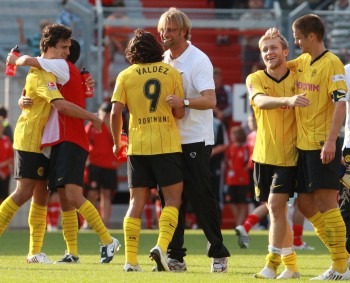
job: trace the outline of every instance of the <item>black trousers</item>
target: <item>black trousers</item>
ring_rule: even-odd
[[[179,221],[172,240],[168,248],[168,253],[170,258],[176,259],[182,262],[187,249],[183,247],[184,243],[185,219],[187,200],[197,218],[199,226],[202,228],[209,243],[207,251],[208,257],[221,258],[230,256],[229,252],[223,243],[223,239],[220,227],[220,220],[216,197],[211,185],[211,178],[209,162],[211,154],[212,146],[205,146],[204,142],[196,143],[182,145],[185,174],[184,189],[182,198],[183,202],[179,210]],[[164,205],[164,199],[161,195],[162,204]]]
[[[340,211],[346,226],[346,248],[348,253],[350,253],[350,189],[348,188],[342,187],[339,192],[339,205]]]

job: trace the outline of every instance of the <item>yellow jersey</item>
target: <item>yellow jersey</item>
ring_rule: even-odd
[[[297,147],[303,150],[316,150],[321,149],[323,144],[326,140],[330,130],[335,106],[334,102],[339,101],[346,101],[347,85],[346,87],[344,65],[336,55],[328,51],[327,50],[312,62],[310,54],[303,54],[294,60],[288,62],[288,66],[293,66],[297,75],[296,90],[298,94],[306,93],[306,97],[310,99],[311,104],[307,107],[296,107],[296,114],[297,126],[298,132],[297,137]],[[339,89],[343,92],[338,93]]]
[[[129,127],[129,138],[128,155],[152,155],[179,152],[181,152],[181,141],[175,119],[172,113],[172,108],[166,103],[166,96],[173,94],[184,99],[184,92],[180,73],[174,68],[167,64],[160,62],[155,63],[141,64],[133,64],[118,75],[111,102],[119,102],[125,105],[128,109],[130,114]]]
[[[296,145],[297,133],[294,108],[290,107],[281,107],[274,109],[267,110],[258,108],[255,104],[253,98],[258,94],[263,94],[272,97],[290,97],[295,95],[295,73],[288,70],[285,76],[278,81],[272,77],[263,69],[249,75],[246,80],[246,85],[248,90],[250,102],[256,117],[257,125],[257,131],[255,144],[253,153],[252,160],[259,163],[280,166],[296,166],[298,155]]]
[[[51,108],[50,102],[55,99],[63,99],[63,97],[59,91],[56,84],[56,77],[51,73],[31,67],[26,78],[25,91],[25,95],[31,98],[33,103],[31,107],[23,109],[21,114],[18,119],[14,133],[14,142],[13,147],[18,150],[31,152],[42,153],[40,147],[42,139],[43,131],[49,116]]]

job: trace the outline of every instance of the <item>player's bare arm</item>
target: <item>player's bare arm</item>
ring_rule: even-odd
[[[268,110],[278,108],[283,106],[294,107],[306,107],[310,105],[310,101],[306,96],[305,98],[306,93],[295,95],[291,97],[274,97],[268,96],[264,94],[259,94],[255,95],[253,99],[256,106],[262,109]]]
[[[196,97],[192,98],[187,98],[184,99],[173,95],[168,96],[166,100],[169,105],[173,108],[182,108],[185,106],[184,101],[185,99],[188,100],[189,102],[188,108],[200,110],[213,109],[216,105],[216,99],[215,90],[213,89],[209,89],[201,92],[201,96]]]
[[[12,64],[18,66],[32,66],[37,68],[41,68],[41,67],[37,59],[28,55],[24,55],[20,57],[17,56],[11,53],[9,53],[7,59],[7,64]]]
[[[331,127],[326,141],[325,142],[322,148],[320,157],[322,161],[323,164],[327,164],[329,163],[334,159],[336,147],[336,141],[338,137],[340,129],[343,125],[346,114],[346,102],[344,101],[339,101],[335,103],[335,109],[333,115]]]

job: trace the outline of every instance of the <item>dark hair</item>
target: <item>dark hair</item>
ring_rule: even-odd
[[[235,126],[231,128],[231,134],[233,134],[235,138],[236,141],[240,144],[242,144],[246,142],[246,133],[244,129],[240,126]]]
[[[4,118],[2,119],[6,119],[7,117],[7,110],[4,106],[0,105],[0,116]]]
[[[325,31],[325,27],[320,17],[314,14],[309,14],[302,16],[295,20],[293,24],[293,28],[299,30],[301,34],[305,37],[309,35],[311,33],[315,33],[319,41],[322,41],[324,37]]]
[[[40,49],[42,53],[45,53],[48,49],[50,47],[55,47],[60,40],[66,41],[71,39],[72,35],[72,30],[69,28],[63,25],[59,24],[50,24],[52,25],[48,25],[43,29],[41,38],[40,43]]]
[[[74,39],[71,39],[71,45],[69,49],[70,53],[67,58],[67,62],[68,61],[72,63],[75,64],[78,59],[79,59],[80,55],[80,45],[78,41]]]
[[[106,113],[110,113],[112,109],[112,103],[110,102],[103,102],[100,107],[99,109]]]
[[[152,33],[144,31],[143,29],[138,29],[134,31],[134,36],[129,42],[125,52],[127,60],[132,64],[145,63],[161,62],[163,59],[163,52],[164,52],[163,48],[156,38]]]

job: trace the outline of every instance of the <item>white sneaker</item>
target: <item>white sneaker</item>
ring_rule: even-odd
[[[39,253],[41,254],[36,254],[32,256],[27,256],[27,263],[37,263],[50,264],[53,262],[50,260],[49,259],[45,253]]]
[[[168,258],[168,266],[171,272],[186,272],[187,270],[187,268],[185,260],[182,261],[184,262],[180,262],[180,261],[176,259]],[[152,269],[152,271],[156,272],[158,271],[157,266],[154,266]]]
[[[293,249],[296,250],[315,250],[315,248],[309,245],[305,242],[303,242],[303,244],[299,246],[297,246],[293,245]]]
[[[238,245],[242,248],[248,248],[249,246],[249,238],[248,234],[245,229],[244,226],[240,225],[235,228],[236,234],[238,238]]]
[[[150,258],[156,262],[157,266],[157,271],[170,271],[169,267],[168,266],[168,259],[167,254],[163,253],[161,249],[157,244],[155,247],[150,250]]]
[[[110,244],[104,245],[100,247],[101,257],[100,262],[103,263],[109,263],[113,258],[116,250],[117,252],[121,246],[118,240],[117,239],[112,237],[112,243]]]
[[[350,280],[350,271],[348,267],[345,273],[340,273],[329,268],[326,272],[316,277],[309,279],[312,280]]]
[[[214,258],[212,259],[211,270],[212,273],[226,273],[227,271],[227,261],[228,261],[227,257],[223,257],[225,258]]]
[[[275,279],[293,279],[300,278],[300,273],[298,272],[294,272],[286,269]]]
[[[277,276],[276,271],[267,266],[266,266],[258,273],[254,274],[254,277],[260,279],[276,279]]]
[[[128,263],[127,262],[124,266],[123,270],[126,272],[143,272],[143,270],[139,264],[135,265],[132,265]]]

